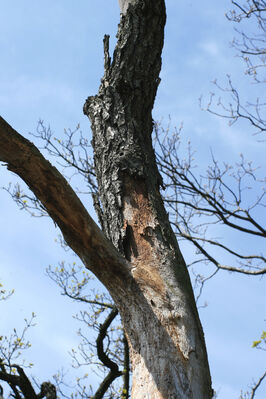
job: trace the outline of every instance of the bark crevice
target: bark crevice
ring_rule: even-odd
[[[210,376],[202,328],[199,319],[188,273],[163,205],[159,189],[162,184],[162,180],[156,165],[151,136],[153,129],[152,110],[160,80],[161,56],[164,38],[164,27],[166,19],[164,0],[137,0],[128,6],[127,11],[121,18],[118,30],[116,48],[111,62],[108,49],[108,38],[104,38],[105,72],[97,95],[88,98],[84,106],[84,113],[90,118],[93,135],[94,160],[102,212],[103,228],[106,234],[120,252],[131,262],[133,279],[130,284],[125,298],[120,298],[113,292],[113,297],[117,304],[130,345],[133,376],[132,398],[187,398],[208,399],[212,397]]]

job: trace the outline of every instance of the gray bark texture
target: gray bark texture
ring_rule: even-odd
[[[196,306],[187,269],[167,217],[160,193],[161,178],[156,165],[151,136],[153,128],[152,110],[158,86],[166,16],[164,0],[135,0],[128,3],[125,13],[121,13],[117,45],[111,62],[108,46],[108,36],[104,38],[105,61],[105,72],[97,95],[88,98],[84,106],[84,113],[90,118],[93,134],[94,157],[99,191],[99,204],[97,208],[103,231],[99,229],[65,179],[42,155],[34,145],[24,138],[0,117],[0,161],[5,162],[8,168],[22,178],[42,203],[51,217],[60,228],[66,242],[78,255],[86,267],[98,277],[110,292],[120,313],[129,344],[133,378],[131,399],[212,399],[211,381],[203,333]]]
[[[90,118],[93,135],[94,158],[98,183],[100,201],[99,218],[102,222],[102,228],[107,236],[131,264],[134,283],[126,288],[125,298],[117,297],[115,288],[111,292],[120,312],[130,345],[133,374],[132,398],[198,398],[207,399],[212,397],[211,382],[203,334],[196,307],[188,273],[163,205],[159,189],[162,182],[156,165],[151,136],[153,128],[152,110],[158,86],[166,16],[164,0],[140,0],[129,2],[120,2],[122,14],[117,37],[118,39],[112,62],[109,53],[108,36],[104,38],[105,61],[105,72],[97,95],[88,98],[84,106],[84,113]]]
[[[128,8],[129,4],[133,4],[136,3],[137,0],[117,0],[119,1],[119,5],[121,13],[124,14],[125,14]]]

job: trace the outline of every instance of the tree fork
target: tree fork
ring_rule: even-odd
[[[118,40],[111,63],[108,36],[104,38],[105,70],[97,96],[88,97],[84,106],[84,113],[90,118],[93,135],[94,158],[100,198],[102,227],[106,235],[133,266],[134,285],[130,284],[125,298],[118,298],[115,292],[111,292],[120,312],[130,346],[133,377],[132,398],[188,398],[207,399],[212,397],[211,382],[203,334],[187,270],[168,220],[159,190],[162,181],[156,165],[151,136],[153,128],[152,110],[158,86],[166,16],[164,0],[138,0],[128,5],[126,13],[122,15],[117,36]]]

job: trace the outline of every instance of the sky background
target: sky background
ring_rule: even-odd
[[[118,0],[84,1],[56,0],[43,2],[30,0],[13,0],[8,2],[0,0],[0,104],[1,116],[24,136],[31,139],[28,132],[34,132],[40,118],[50,125],[55,135],[61,137],[65,128],[75,128],[79,122],[84,135],[91,137],[89,121],[81,112],[86,97],[97,93],[103,70],[103,58],[102,41],[104,34],[111,34],[111,48],[114,47],[119,14]],[[234,35],[233,25],[228,22],[224,14],[230,7],[230,0],[192,2],[188,0],[167,0],[167,24],[160,85],[153,114],[154,119],[167,123],[170,114],[173,127],[184,123],[182,135],[185,141],[190,139],[196,152],[198,166],[204,169],[210,159],[210,147],[219,159],[229,162],[237,161],[240,153],[244,153],[247,159],[253,159],[257,165],[265,166],[265,149],[245,124],[239,124],[229,127],[225,120],[214,117],[199,108],[198,99],[202,94],[207,100],[209,92],[214,90],[211,82],[216,78],[222,83],[226,83],[226,73],[230,74],[242,95],[256,98],[260,93],[260,87],[252,84],[244,75],[244,66],[229,44]],[[42,381],[49,378],[63,366],[72,376],[68,351],[79,342],[75,331],[80,327],[72,317],[81,307],[60,295],[59,289],[45,275],[45,268],[62,260],[73,259],[70,254],[66,254],[55,241],[59,232],[48,218],[33,218],[18,208],[5,191],[0,190],[0,279],[6,288],[15,289],[15,294],[7,302],[0,302],[0,335],[8,334],[15,327],[22,328],[24,319],[34,311],[37,316],[37,325],[28,333],[32,347],[24,357],[35,366],[30,372]],[[218,399],[239,398],[241,390],[246,391],[251,383],[265,371],[265,353],[251,348],[252,342],[258,338],[265,327],[265,285],[263,279],[225,273],[221,273],[210,281],[204,291],[203,300],[208,302],[208,307],[200,310],[207,345],[214,388],[219,394]],[[0,167],[0,187],[19,180],[1,166]],[[239,246],[248,245],[259,251],[259,244],[250,240],[246,242],[239,242]],[[257,394],[256,399],[265,399],[265,384]],[[85,204],[93,217],[95,217],[90,200],[85,198]],[[183,247],[185,259],[192,256]]]

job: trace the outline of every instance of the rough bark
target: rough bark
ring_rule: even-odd
[[[159,191],[161,179],[156,166],[151,137],[153,126],[151,113],[158,85],[164,36],[165,10],[164,0],[134,0],[122,14],[118,34],[118,40],[112,63],[108,51],[108,37],[105,37],[105,73],[97,96],[87,98],[84,111],[91,119],[96,170],[99,188],[104,235],[90,217],[74,192],[57,170],[48,162],[32,144],[17,133],[0,117],[0,160],[6,162],[9,169],[19,175],[42,202],[52,218],[60,228],[68,245],[77,253],[87,267],[100,279],[110,292],[119,310],[129,343],[133,375],[132,399],[152,398],[208,399],[212,397],[211,383],[204,338],[187,270],[168,220]]]
[[[125,14],[128,8],[129,4],[133,4],[136,3],[137,0],[117,0],[119,1],[119,5],[121,13],[124,14]]]
[[[108,51],[108,37],[104,38],[105,60],[105,73],[97,96],[87,98],[83,111],[90,118],[93,134],[94,157],[101,204],[101,218],[104,231],[108,237],[133,266],[132,272],[136,285],[132,294],[129,286],[126,298],[118,298],[114,295],[129,340],[133,373],[132,398],[211,398],[212,394],[209,370],[203,334],[196,307],[187,270],[164,208],[159,190],[161,178],[157,169],[151,138],[153,127],[152,110],[159,82],[159,75],[161,67],[161,54],[164,40],[165,6],[162,0],[132,1],[122,16],[117,36],[118,40],[112,63]]]

